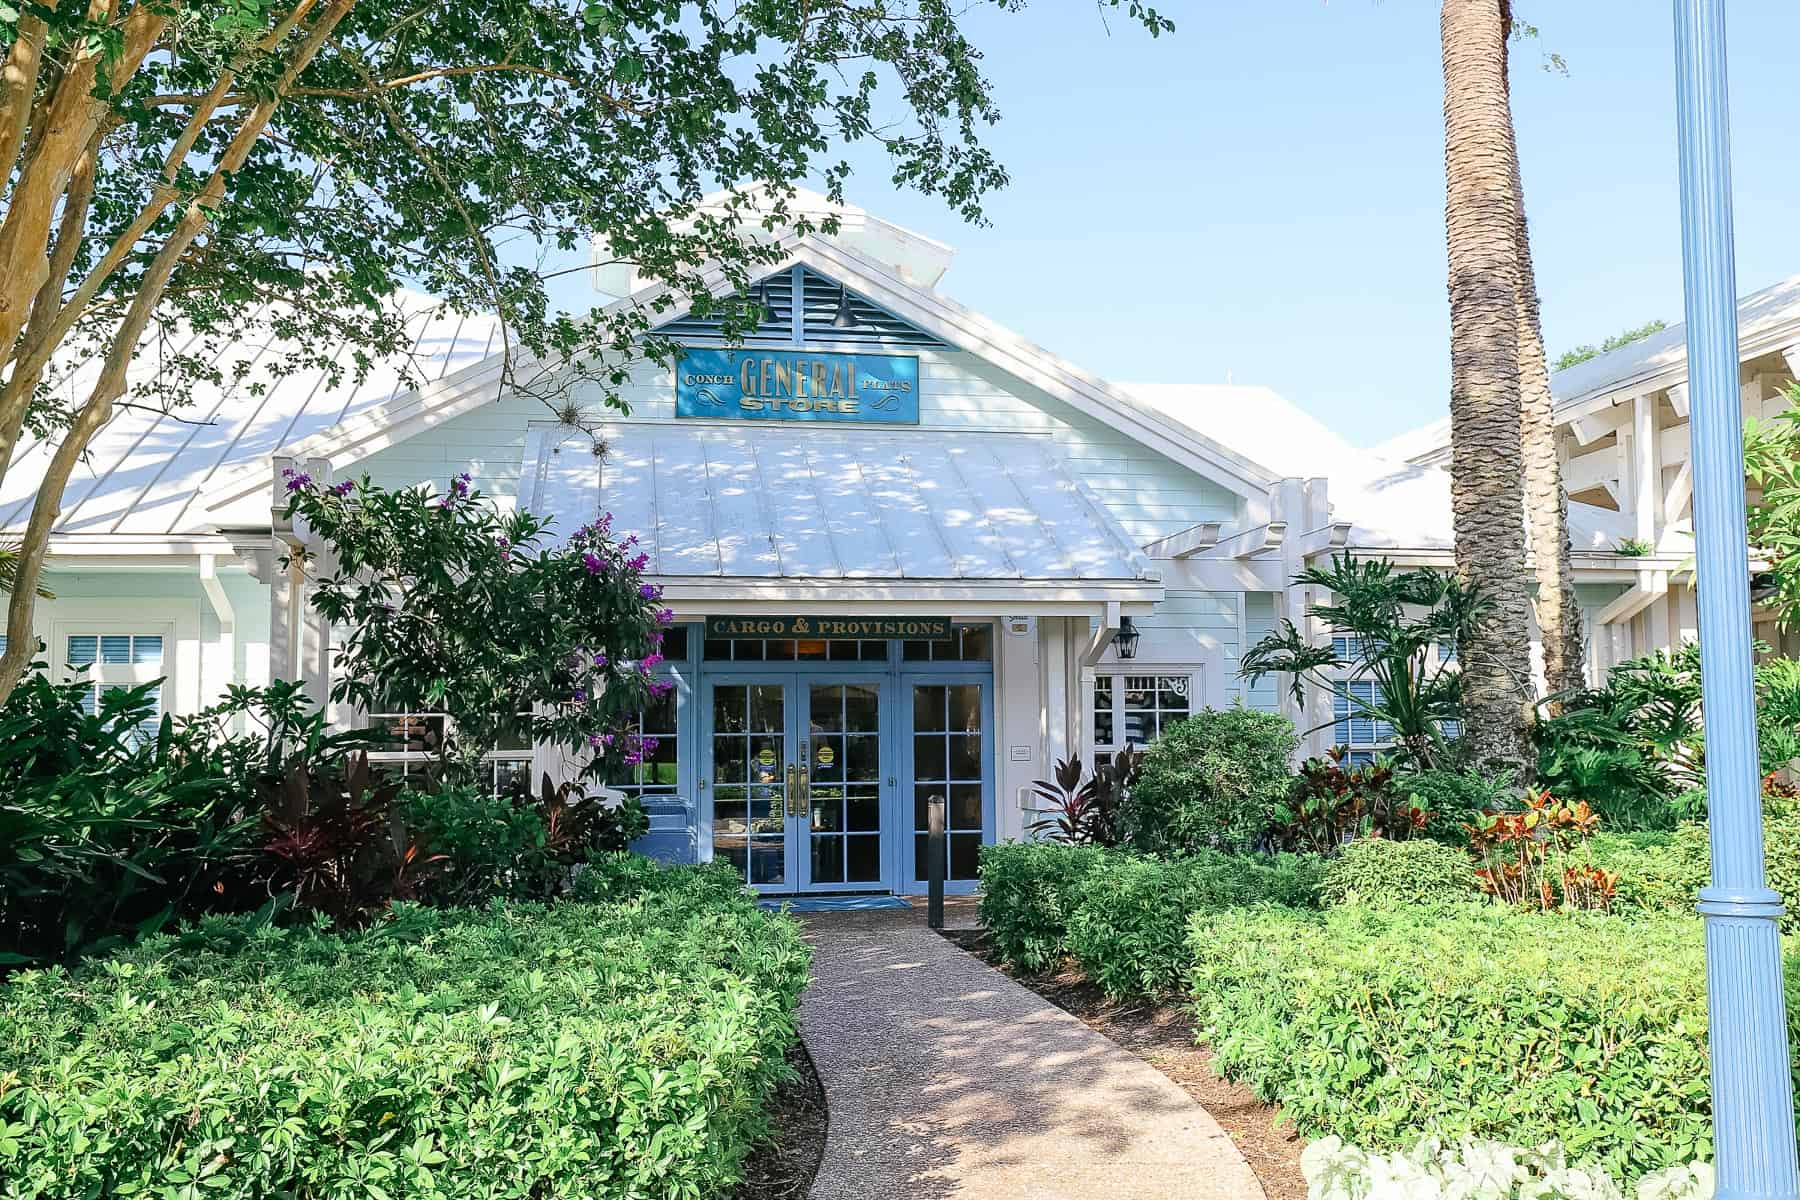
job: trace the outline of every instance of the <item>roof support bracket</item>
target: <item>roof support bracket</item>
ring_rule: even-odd
[[[1121,619],[1121,604],[1116,601],[1107,601],[1104,607],[1103,614],[1081,655],[1081,666],[1092,667],[1098,663],[1120,627]]]

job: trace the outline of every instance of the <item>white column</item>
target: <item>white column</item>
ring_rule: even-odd
[[[1654,394],[1642,394],[1633,399],[1633,491],[1637,538],[1652,547],[1656,545],[1659,529],[1658,515],[1661,507],[1659,459],[1656,426],[1657,403]]]

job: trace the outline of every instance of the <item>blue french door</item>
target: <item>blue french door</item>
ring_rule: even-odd
[[[750,887],[773,893],[875,890],[889,886],[892,859],[893,765],[885,680],[875,677],[809,672],[802,674],[717,675],[704,685],[701,777],[707,798],[703,812],[713,860],[732,863]]]
[[[927,850],[930,800],[937,795],[946,800],[947,861],[946,891],[967,893],[976,889],[979,846],[994,841],[992,706],[989,680],[966,676],[910,677],[902,680],[909,719],[904,776],[911,788],[903,806],[908,825],[903,864],[903,891],[924,892],[928,867]]]

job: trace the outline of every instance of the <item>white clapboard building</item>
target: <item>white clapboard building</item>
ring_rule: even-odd
[[[629,413],[602,411],[607,454],[598,459],[536,400],[502,391],[495,322],[447,317],[413,296],[416,387],[379,374],[353,386],[295,373],[266,388],[200,388],[178,413],[121,409],[67,490],[37,628],[54,669],[106,685],[160,679],[165,711],[194,712],[232,683],[307,678],[322,697],[331,636],[306,605],[306,579],[277,566],[295,532],[280,523],[281,470],[441,488],[462,470],[497,501],[553,515],[565,531],[611,511],[615,531],[638,533],[680,626],[666,648],[676,690],[644,721],[661,745],[635,782],[654,818],[645,849],[677,859],[728,859],[770,892],[913,891],[922,877],[925,798],[947,798],[952,881],[968,886],[980,843],[1023,836],[1034,817],[1031,785],[1066,755],[1103,756],[1204,706],[1291,704],[1272,679],[1249,688],[1236,673],[1242,649],[1316,598],[1290,584],[1301,564],[1345,549],[1446,566],[1452,540],[1441,441],[1426,430],[1389,454],[1358,450],[1267,388],[1108,383],[955,302],[941,285],[950,248],[851,207],[836,235],[787,238],[787,260],[760,281],[772,319],[742,346],[725,346],[711,322],[670,309],[663,327],[691,349],[678,370],[644,366],[625,390]],[[1692,600],[1675,578],[1688,516],[1679,331],[1559,377],[1578,567],[1596,665],[1693,633]],[[1800,342],[1800,282],[1754,300],[1746,327],[1746,402],[1767,400]],[[1384,731],[1324,707],[1295,716],[1314,751],[1339,742],[1373,752]],[[28,441],[0,489],[0,522],[22,528],[49,445]],[[333,714],[401,731],[389,764],[404,771],[443,720],[430,714]],[[495,786],[550,761],[522,745],[494,755]],[[631,276],[597,270],[595,283],[627,305],[644,297]],[[148,345],[135,370],[154,374],[164,349]],[[1652,543],[1648,556],[1617,552],[1636,537]],[[240,348],[237,359],[279,354],[273,346]]]

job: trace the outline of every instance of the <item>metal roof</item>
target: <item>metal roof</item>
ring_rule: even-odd
[[[1153,580],[1151,566],[1107,512],[1061,465],[1046,439],[1016,435],[907,431],[849,432],[783,424],[762,428],[621,422],[604,429],[608,451],[600,462],[575,445],[559,446],[554,431],[540,431],[533,473],[528,462],[526,508],[555,517],[565,533],[610,510],[616,535],[637,534],[650,561],[645,573],[658,577],[958,581]]]
[[[417,294],[403,294],[394,301],[406,315],[413,348],[405,359],[380,363],[359,383],[350,369],[332,386],[322,370],[273,371],[293,348],[270,335],[233,343],[212,356],[223,382],[196,382],[186,404],[173,410],[122,406],[96,435],[70,480],[55,533],[65,537],[208,534],[217,522],[200,503],[199,494],[224,472],[261,460],[279,449],[412,391],[414,383],[431,383],[487,358],[499,349],[497,321],[487,316],[458,317]],[[0,489],[0,528],[19,529],[27,521],[37,486],[61,433],[24,440]],[[207,338],[186,332],[147,337],[129,368],[127,400],[177,355],[207,353]],[[63,362],[55,386],[72,404],[85,397],[100,369],[98,360]],[[340,362],[350,364],[348,347],[340,349]],[[248,375],[238,378],[238,365],[248,363]]]

